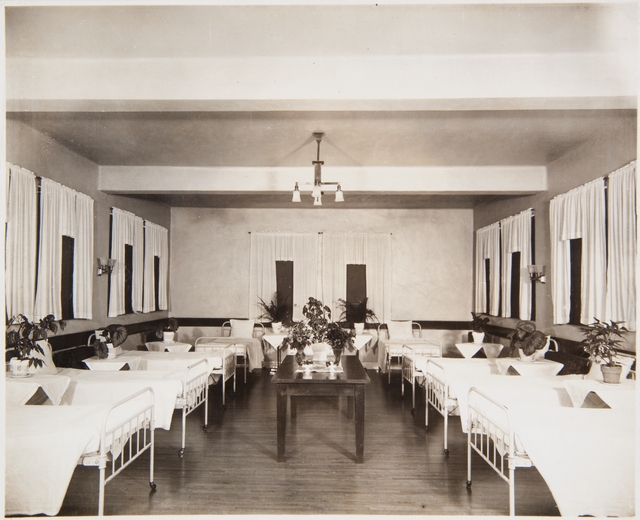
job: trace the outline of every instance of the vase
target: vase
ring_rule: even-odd
[[[473,338],[473,342],[476,343],[483,343],[485,335],[485,333],[484,332],[480,332],[472,331],[471,333]]]
[[[363,323],[354,323],[354,327],[356,335],[362,335],[364,331],[365,324]]]
[[[12,377],[24,377],[28,376],[29,363],[29,359],[21,360],[15,357],[10,359],[9,363],[10,369],[10,373]]]
[[[296,362],[299,367],[303,366],[306,359],[306,355],[304,351],[304,349],[297,349],[295,356],[295,358]]]
[[[163,342],[167,343],[171,343],[174,341],[175,333],[176,332],[170,331],[163,331]]]
[[[342,348],[333,348],[334,360],[334,364],[339,366],[341,358],[343,350]]]
[[[272,322],[272,324],[271,324],[273,332],[277,334],[281,332],[282,330],[282,323],[280,322]]]

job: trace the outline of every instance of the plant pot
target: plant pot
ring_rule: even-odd
[[[609,366],[604,364],[600,366],[603,377],[604,383],[613,384],[619,384],[621,381],[622,366],[619,365],[615,366]]]
[[[485,335],[485,333],[484,332],[480,332],[472,331],[471,333],[473,338],[473,342],[476,343],[483,343]]]
[[[28,375],[29,364],[29,360],[21,360],[15,357],[10,359],[9,363],[10,369],[10,373],[12,377],[27,377]]]
[[[280,322],[272,322],[272,329],[275,334],[280,333],[282,330],[282,323]]]
[[[112,359],[116,357],[117,356],[117,352],[116,347],[114,347],[112,343],[108,343],[106,344],[108,351],[107,359]]]
[[[365,324],[363,323],[354,323],[354,325],[355,333],[358,335],[362,335],[364,331]]]
[[[167,343],[171,343],[174,341],[175,333],[174,331],[163,331],[163,342]]]

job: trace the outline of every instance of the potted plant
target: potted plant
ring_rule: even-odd
[[[477,313],[472,312],[472,332],[470,332],[474,343],[483,343],[486,329],[486,326],[489,322],[489,318]]]
[[[349,302],[343,299],[339,299],[340,306],[343,310],[340,319],[347,322],[348,324],[352,324],[357,334],[362,334],[366,322],[378,321],[375,312],[367,307],[368,298],[364,298],[361,302]]]
[[[609,323],[595,319],[595,323],[580,328],[584,335],[584,339],[581,342],[584,351],[588,353],[592,362],[600,365],[604,383],[620,383],[622,367],[615,359],[616,355],[616,348],[620,346],[622,335],[629,330],[619,324],[623,322],[610,321]]]
[[[41,367],[45,364],[42,358],[33,355],[34,352],[44,356],[44,351],[37,342],[41,340],[47,340],[49,332],[56,333],[59,327],[62,331],[66,326],[66,321],[57,321],[51,313],[37,322],[32,322],[22,313],[11,318],[7,324],[6,335],[6,348],[15,350],[16,354],[10,361],[10,370],[12,375],[20,377],[28,376],[30,366]]]
[[[179,328],[179,321],[175,318],[169,318],[162,321],[158,326],[156,330],[156,337],[166,342],[170,343],[174,341],[175,333]]]
[[[92,345],[93,345],[96,354],[100,359],[117,357],[118,352],[118,348],[127,338],[128,334],[126,329],[124,326],[117,324],[112,324],[99,331],[96,335]]]
[[[352,330],[341,327],[339,323],[333,322],[329,322],[326,327],[325,336],[325,340],[332,348],[334,355],[334,363],[337,365],[340,361],[344,349],[347,344],[352,345],[355,334]]]
[[[283,322],[287,321],[290,308],[288,300],[288,297],[283,297],[280,292],[275,292],[270,302],[266,302],[261,298],[259,298],[259,304],[262,308],[264,312],[259,317],[259,319],[265,319],[272,323],[272,328],[275,333],[279,333],[282,329]]]

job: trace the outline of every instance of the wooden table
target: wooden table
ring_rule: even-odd
[[[292,417],[296,417],[296,396],[347,396],[349,400],[349,411],[355,404],[355,419],[356,463],[362,463],[364,450],[365,387],[370,380],[359,359],[355,356],[343,356],[341,362],[343,369],[343,373],[317,373],[305,374],[301,372],[296,372],[297,364],[293,356],[289,355],[280,365],[271,382],[277,384],[277,451],[278,462],[284,462],[287,413],[287,400],[291,395],[291,407]]]

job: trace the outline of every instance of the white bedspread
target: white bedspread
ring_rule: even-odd
[[[581,515],[631,517],[635,516],[635,403],[631,402],[628,406],[616,409],[599,409],[548,407],[541,408],[523,407],[511,412],[511,418],[520,440],[534,465],[546,482],[563,516],[577,517]]]
[[[183,388],[184,369],[172,372],[148,371],[98,371],[71,369],[62,369],[60,375],[69,377],[71,381],[69,387],[60,404],[65,405],[83,405],[112,404],[146,387],[150,387],[154,390],[155,398],[155,423],[157,428],[169,430],[177,398],[181,393]]]
[[[221,337],[212,339],[206,343],[199,343],[199,346],[203,346],[209,344],[232,345],[235,344],[244,344],[246,347],[249,360],[249,370],[261,369],[263,365],[264,355],[263,353],[260,339],[254,338],[224,337]]]
[[[387,352],[390,348],[396,352],[401,353],[403,345],[410,346],[419,346],[423,345],[428,346],[432,345],[437,349],[437,345],[433,345],[431,338],[414,338],[410,339],[395,340],[387,339],[378,339],[378,365],[382,373],[386,373],[385,361]]]
[[[106,405],[94,406],[6,406],[5,454],[5,514],[39,514],[56,515],[60,509],[74,470],[81,455],[95,451],[99,448],[100,437],[99,426],[109,407]]]
[[[206,359],[210,370],[218,369],[222,367],[222,354],[219,352],[208,352],[204,351],[192,352],[156,352],[134,351],[125,351],[118,359],[123,359],[139,357],[140,359],[137,370],[168,371],[184,370],[195,363],[202,359]]]

